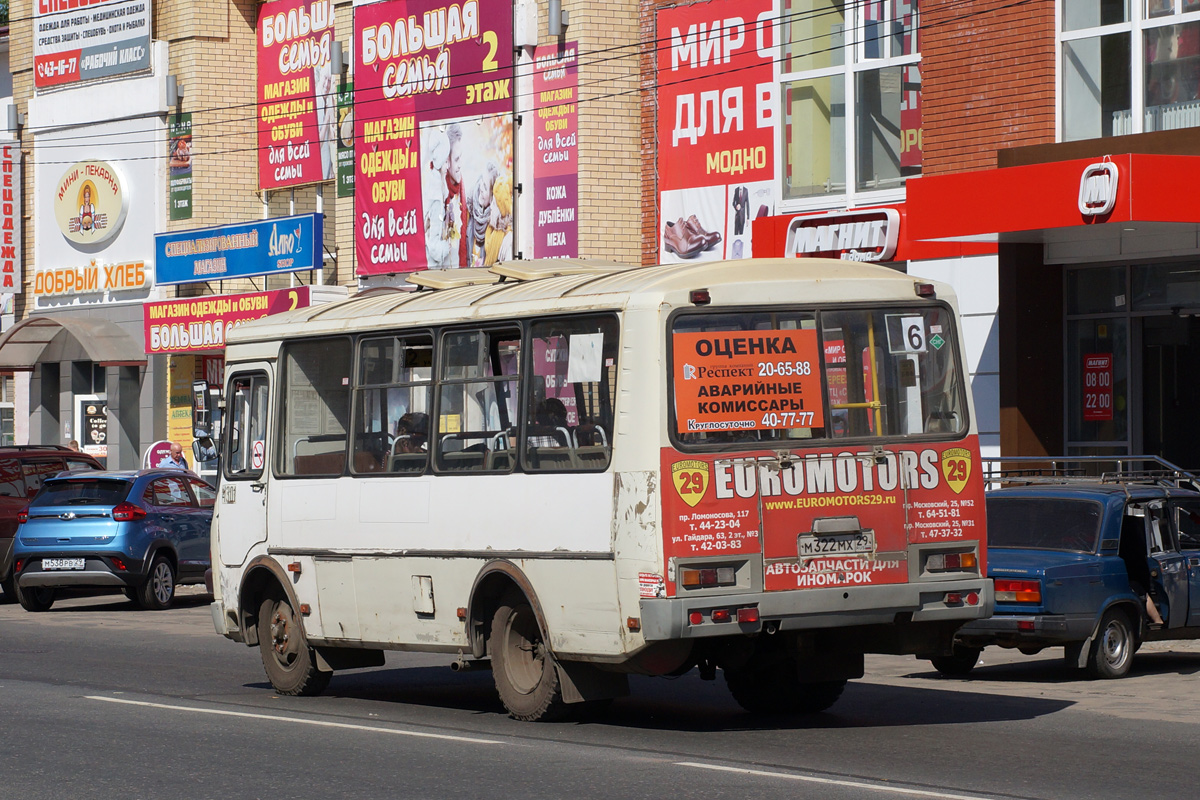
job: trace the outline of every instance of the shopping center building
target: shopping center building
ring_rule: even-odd
[[[0,221],[14,316],[0,339],[0,372],[14,376],[16,439],[38,443],[80,442],[114,466],[135,466],[153,441],[190,439],[190,386],[220,374],[222,331],[244,319],[377,287],[401,287],[413,269],[480,266],[514,258],[585,257],[637,264],[792,255],[867,259],[954,285],[960,302],[981,443],[987,454],[1153,453],[1191,464],[1191,335],[1200,311],[1200,212],[1187,198],[1200,140],[1200,22],[1188,0],[1144,0],[1145,5],[1075,0],[943,3],[924,8],[908,0],[798,0],[434,2],[294,0],[106,0],[12,5],[11,59],[16,113],[0,179],[23,200]],[[878,238],[829,242],[852,227]]]

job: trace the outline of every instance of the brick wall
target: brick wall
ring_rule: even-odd
[[[571,16],[565,38],[579,41],[579,223],[580,256],[641,264],[641,230],[643,218],[641,102],[640,98],[641,64],[637,42],[640,35],[638,0],[606,0],[599,2],[564,3]],[[543,30],[542,41],[549,42]]]
[[[1053,142],[1055,113],[1055,0],[1030,0],[1022,2],[995,0],[967,3],[957,0],[933,0],[922,5],[922,22],[926,27],[922,48],[923,175],[994,168],[998,149]]]

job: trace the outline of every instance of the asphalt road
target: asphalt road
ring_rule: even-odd
[[[1058,650],[1032,658],[990,648],[970,679],[944,679],[913,658],[868,657],[866,678],[852,683],[831,711],[808,718],[753,718],[732,702],[721,679],[704,683],[694,673],[677,680],[635,678],[632,695],[580,720],[554,724],[517,723],[504,715],[487,672],[454,674],[447,657],[389,652],[385,667],[336,674],[326,694],[316,698],[279,698],[267,685],[257,652],[213,634],[206,596],[192,593],[170,612],[141,612],[119,595],[61,599],[49,613],[31,614],[14,605],[0,605],[0,798],[438,798],[476,796],[492,798],[914,798],[1193,798],[1200,739],[1200,647],[1191,643],[1148,645],[1138,654],[1129,679],[1092,682],[1064,671]]]

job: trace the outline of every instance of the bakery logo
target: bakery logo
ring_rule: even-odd
[[[108,241],[119,231],[127,209],[127,200],[116,168],[105,162],[78,162],[68,168],[56,186],[54,200],[55,217],[62,234],[71,242],[78,245],[92,245]]]
[[[788,225],[785,254],[790,257],[822,257],[861,261],[887,261],[894,256],[898,240],[899,214],[895,208],[881,208],[867,210],[794,217]]]
[[[671,467],[672,480],[677,492],[682,500],[689,506],[694,508],[704,497],[709,482],[710,466],[707,462],[696,460],[686,460],[673,463]]]

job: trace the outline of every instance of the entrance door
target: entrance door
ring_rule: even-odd
[[[226,395],[226,427],[222,435],[223,463],[223,480],[219,494],[216,515],[221,563],[231,566],[243,564],[251,548],[266,539],[266,495],[269,483],[268,454],[269,367],[265,364],[234,373],[229,380]]]
[[[1142,318],[1141,354],[1142,368],[1142,430],[1144,453],[1158,455],[1172,463],[1186,468],[1195,467],[1200,460],[1200,415],[1196,414],[1196,400],[1200,395],[1200,371],[1194,367],[1200,360],[1200,317],[1158,316]]]

